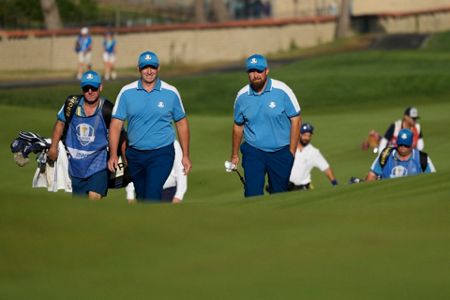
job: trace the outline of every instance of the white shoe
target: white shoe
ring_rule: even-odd
[[[117,77],[117,73],[116,72],[112,72],[111,77],[114,81]]]

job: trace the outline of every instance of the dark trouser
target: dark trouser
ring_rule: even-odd
[[[162,202],[172,202],[173,199],[176,193],[177,187],[168,187],[170,188],[163,189],[162,193],[162,197],[161,198]]]
[[[289,181],[288,190],[288,191],[305,190],[309,190],[310,188],[310,183],[308,183],[304,185],[295,185],[294,183],[290,182]]]
[[[128,162],[129,171],[136,190],[136,199],[141,200],[160,201],[164,183],[167,179],[172,169],[174,160],[175,153],[173,144],[154,150],[139,150],[129,147],[126,151],[126,155]]]
[[[289,146],[286,146],[279,150],[274,152],[268,152],[260,150],[244,142],[241,146],[242,158],[242,163],[245,173],[245,197],[263,195],[264,191],[265,175],[268,174],[268,181],[270,188],[270,193],[287,192],[290,175],[294,160],[293,156],[289,150]]]

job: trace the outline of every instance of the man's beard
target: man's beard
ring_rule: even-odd
[[[252,85],[253,90],[257,91],[261,91],[264,86],[266,82],[266,80],[260,80],[256,82],[251,82],[251,87]]]
[[[309,141],[305,141],[301,139],[299,140],[301,141],[299,141],[302,146],[306,146],[311,142]]]

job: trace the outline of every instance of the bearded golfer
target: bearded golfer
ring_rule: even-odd
[[[266,57],[255,53],[246,59],[246,68],[249,80],[249,84],[242,88],[237,95],[234,107],[234,121],[232,139],[231,163],[236,165],[240,162],[238,152],[239,146],[242,154],[242,165],[244,169],[245,185],[245,197],[264,195],[265,175],[268,174],[269,192],[274,193],[287,191],[291,171],[298,142],[301,119],[300,113],[301,109],[294,93],[285,83],[268,77],[269,71]],[[241,145],[242,137],[244,137],[244,141]]]

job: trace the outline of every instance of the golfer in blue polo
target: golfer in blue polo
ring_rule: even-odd
[[[188,123],[180,95],[177,89],[158,78],[160,67],[159,59],[156,54],[150,51],[145,51],[138,57],[138,68],[141,78],[123,87],[117,97],[113,111],[109,138],[110,156],[108,167],[110,171],[114,171],[118,166],[117,146],[119,142],[120,130],[127,120],[128,144],[126,154],[130,174],[135,187],[137,200],[143,200],[160,201],[163,186],[171,171],[174,161],[175,152],[174,147],[175,133],[172,125],[174,121],[182,151],[182,162],[186,176],[191,169],[191,162],[189,154],[189,140],[190,136]]]
[[[237,165],[239,161],[239,147],[242,154],[242,164],[245,175],[245,197],[264,195],[265,176],[268,175],[269,193],[275,193],[287,191],[291,169],[293,165],[296,148],[298,143],[301,120],[301,109],[294,93],[285,83],[268,77],[269,69],[266,57],[255,53],[246,59],[246,66],[249,83],[238,92],[234,107],[234,120],[232,142],[231,164]],[[244,141],[241,145],[242,137],[244,137]]]

